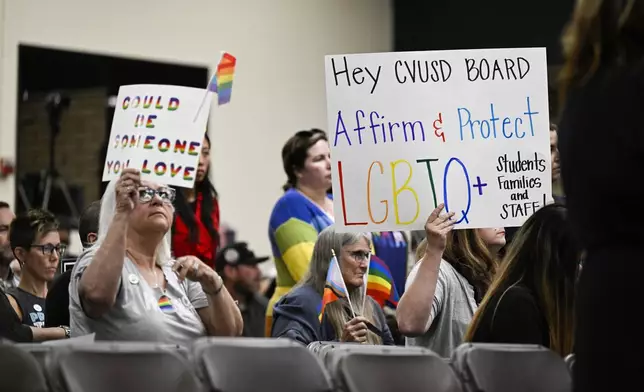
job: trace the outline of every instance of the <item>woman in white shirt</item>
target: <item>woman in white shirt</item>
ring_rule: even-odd
[[[102,199],[98,238],[95,244],[81,255],[73,270],[70,285],[70,313],[72,336],[96,333],[96,340],[145,340],[175,342],[190,340],[207,335],[237,336],[241,334],[243,323],[239,309],[225,288],[220,276],[211,268],[193,255],[171,260],[169,232],[172,225],[174,192],[170,187],[142,180],[137,170],[125,169],[119,179],[109,184]]]

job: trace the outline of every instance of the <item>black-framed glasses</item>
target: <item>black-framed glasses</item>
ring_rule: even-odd
[[[37,244],[32,244],[31,247],[34,248],[39,248],[43,254],[43,255],[48,256],[54,255],[53,254],[54,250],[56,251],[59,257],[61,257],[65,254],[66,246],[62,244],[53,245],[55,244],[48,243],[43,245]]]
[[[171,204],[175,201],[176,193],[174,189],[165,187],[156,190],[148,187],[141,187],[138,191],[138,198],[141,203],[147,203],[151,201],[155,195],[158,195],[159,197],[164,203]]]

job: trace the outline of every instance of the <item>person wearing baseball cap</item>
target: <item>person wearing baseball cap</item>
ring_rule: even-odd
[[[259,294],[261,279],[261,272],[257,264],[267,261],[269,257],[258,257],[248,248],[248,244],[244,242],[236,242],[223,248],[218,252],[215,262],[216,270],[221,277],[228,291],[238,303],[243,319],[243,337],[264,337],[265,331],[265,314],[268,303],[268,299]]]

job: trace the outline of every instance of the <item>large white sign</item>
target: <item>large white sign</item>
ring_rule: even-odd
[[[422,229],[427,217],[438,204],[444,202],[448,211],[456,212],[457,228],[504,227],[519,226],[536,210],[552,200],[546,52],[544,48],[465,50],[342,55],[327,56],[325,60],[329,134],[334,173],[333,180],[335,219],[337,227],[345,231],[377,231]]]
[[[205,96],[205,90],[187,87],[160,85],[131,85],[120,87],[118,95],[103,175],[103,181],[108,181],[119,176],[121,171],[127,167],[132,167],[140,170],[142,178],[155,182],[189,188],[193,186],[206,128],[210,105],[210,95]],[[208,103],[199,111],[204,96]]]

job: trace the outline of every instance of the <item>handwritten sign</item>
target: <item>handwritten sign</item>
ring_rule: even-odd
[[[209,111],[209,104],[195,117],[204,95],[204,89],[161,85],[132,85],[120,87],[118,95],[103,175],[103,181],[108,181],[119,176],[123,168],[132,167],[140,170],[142,178],[155,182],[189,188],[193,186],[205,132]]]
[[[333,179],[335,220],[338,227],[346,231],[378,231],[422,229],[427,217],[439,203],[444,202],[447,210],[455,212],[458,228],[504,227],[519,226],[536,210],[552,200],[546,52],[543,48],[523,49],[463,50],[343,55],[326,56],[325,61],[329,133],[334,174]]]

